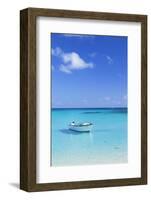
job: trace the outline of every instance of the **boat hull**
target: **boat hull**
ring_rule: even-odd
[[[80,126],[82,127],[78,126],[71,126],[70,124],[69,128],[70,130],[80,132],[90,132],[92,128],[92,125],[86,126]]]

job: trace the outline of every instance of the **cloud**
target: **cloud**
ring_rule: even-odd
[[[90,62],[88,63],[81,58],[80,55],[75,52],[70,53],[64,54],[62,55],[64,63],[66,64],[68,65],[66,65],[68,69],[72,70],[73,69],[82,69],[89,68],[93,68],[93,63]]]
[[[56,56],[60,56],[63,52],[62,52],[61,48],[57,47],[54,49],[52,47],[51,51],[52,55]]]
[[[96,36],[92,35],[80,34],[63,34],[64,37],[75,37],[79,39],[91,39],[92,37],[92,39]]]
[[[106,57],[108,64],[112,64],[113,62],[113,60],[110,56],[106,55]]]
[[[52,49],[52,55],[56,56],[60,58],[62,62],[59,68],[60,70],[61,71],[68,74],[71,74],[73,70],[80,70],[88,68],[93,68],[94,66],[95,65],[91,62],[87,62],[83,59],[81,58],[79,54],[75,52],[65,53],[61,48],[57,47],[58,48]]]
[[[64,65],[60,65],[60,71],[65,72],[63,73],[71,74],[72,73],[70,69],[68,69],[68,67]]]
[[[101,55],[108,64],[113,64],[113,58],[112,60],[111,56],[105,54],[101,54]]]

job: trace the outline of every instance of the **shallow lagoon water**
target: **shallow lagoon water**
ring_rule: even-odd
[[[127,108],[95,108],[73,109],[52,109],[52,117],[51,140],[52,144],[51,149],[50,162],[52,166],[62,166],[83,165],[106,164],[122,163],[126,163],[128,160],[128,155],[127,142],[128,138],[127,129]],[[83,133],[79,132],[75,132],[68,129],[68,124],[73,121],[78,122],[92,122],[94,125],[91,132],[87,132]]]

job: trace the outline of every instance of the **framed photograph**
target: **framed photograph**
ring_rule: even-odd
[[[43,9],[37,8],[28,8],[20,11],[20,128],[20,188],[26,191],[38,191],[72,189],[115,186],[138,185],[147,183],[147,15],[142,15],[63,10]]]

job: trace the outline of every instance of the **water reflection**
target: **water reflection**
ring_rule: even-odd
[[[65,134],[79,135],[84,134],[89,134],[91,132],[82,132],[74,131],[67,129],[60,129],[60,133],[61,132]]]

